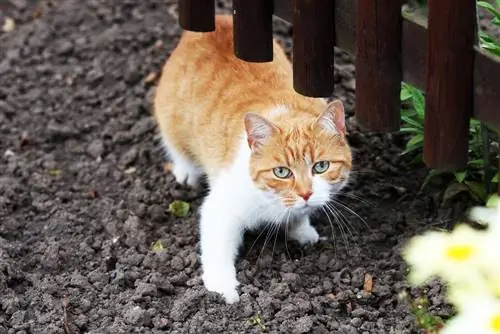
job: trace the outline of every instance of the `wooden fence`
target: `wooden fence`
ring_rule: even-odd
[[[468,158],[468,135],[470,118],[473,117],[496,130],[500,130],[500,67],[500,61],[477,47],[476,14],[476,0],[428,0],[428,19],[402,14],[402,0],[233,0],[235,55],[243,60],[253,62],[266,62],[272,60],[272,16],[275,15],[293,24],[293,51],[294,89],[301,94],[314,97],[330,97],[334,89],[334,45],[355,56],[356,76],[356,118],[365,131],[388,132],[398,131],[400,127],[400,90],[402,81],[408,82],[426,93],[426,103],[424,133],[424,161],[428,167],[453,171],[466,167]],[[181,27],[187,30],[206,32],[214,30],[214,0],[179,0],[179,19]]]

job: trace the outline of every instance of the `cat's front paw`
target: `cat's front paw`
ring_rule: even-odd
[[[239,301],[239,295],[237,289],[239,283],[235,277],[231,275],[224,275],[219,272],[205,272],[202,276],[205,288],[209,291],[218,293],[222,295],[224,299],[227,304],[233,304]]]
[[[182,163],[177,163],[173,165],[171,170],[176,180],[176,182],[182,185],[191,187],[192,188],[197,188],[199,185],[199,174],[193,167],[181,164]]]
[[[319,241],[320,237],[318,233],[314,227],[308,222],[301,223],[295,228],[291,230],[290,234],[290,238],[296,240],[300,245],[315,244]]]

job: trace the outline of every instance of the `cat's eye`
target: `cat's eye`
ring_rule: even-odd
[[[316,163],[315,163],[313,167],[313,172],[316,174],[321,174],[327,171],[330,165],[330,162],[326,161],[320,161]]]
[[[291,170],[289,168],[283,167],[277,167],[273,169],[273,172],[276,177],[283,179],[290,177],[292,174]]]

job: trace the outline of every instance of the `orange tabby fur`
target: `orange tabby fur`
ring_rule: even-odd
[[[251,160],[252,178],[263,188],[272,188],[283,193],[286,201],[293,201],[294,195],[310,191],[311,180],[300,175],[307,175],[303,161],[305,155],[311,161],[326,160],[337,162],[324,176],[332,180],[340,178],[341,169],[351,170],[351,152],[342,135],[333,137],[315,126],[317,119],[327,108],[325,100],[306,97],[295,92],[292,85],[292,66],[280,45],[274,40],[274,61],[267,63],[251,63],[240,60],[234,56],[233,45],[232,16],[217,15],[216,20],[216,31],[208,33],[184,32],[177,46],[164,66],[155,100],[155,115],[164,138],[188,159],[201,167],[210,179],[214,179],[220,171],[232,161],[240,138],[245,129],[243,121],[245,113],[252,112],[265,115],[278,106],[285,106],[289,111],[272,117],[273,123],[279,125],[280,134]],[[300,170],[295,179],[276,179],[271,168],[281,165]],[[344,117],[342,110],[337,107],[338,117]]]

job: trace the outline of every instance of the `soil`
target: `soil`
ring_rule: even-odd
[[[398,299],[398,294],[406,289],[406,267],[399,254],[407,239],[432,227],[449,227],[465,208],[466,200],[447,206],[440,205],[439,182],[420,192],[425,167],[409,165],[400,155],[406,138],[393,134],[370,134],[360,131],[353,116],[355,87],[353,59],[338,49],[336,53],[336,96],[344,100],[350,117],[348,121],[349,141],[355,151],[355,179],[338,208],[346,218],[334,224],[322,215],[313,220],[325,240],[313,247],[303,248],[283,237],[247,235],[237,266],[242,302],[227,307],[219,296],[206,292],[199,277],[197,210],[204,195],[177,185],[164,169],[164,156],[158,144],[150,103],[156,80],[181,31],[174,16],[177,1],[95,0],[46,1],[34,5],[29,1],[12,0],[3,13],[15,18],[15,29],[0,36],[0,333],[319,333],[419,333],[406,303]],[[442,315],[450,314],[436,283],[427,290],[433,312]],[[184,218],[174,217],[167,208],[175,198],[191,203],[190,214]],[[292,28],[276,19],[275,34],[290,53]],[[164,250],[152,251],[152,243],[160,239]],[[218,2],[219,11],[228,11],[228,3]]]

